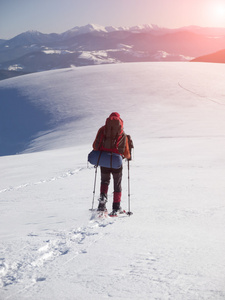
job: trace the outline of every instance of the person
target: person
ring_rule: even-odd
[[[93,144],[93,149],[95,150],[111,152],[119,154],[124,158],[131,160],[131,148],[133,148],[133,143],[130,136],[125,134],[123,127],[123,121],[120,117],[120,113],[114,112],[106,119],[105,125],[99,129]],[[101,166],[101,174],[100,195],[98,209],[100,211],[106,210],[106,204],[108,197],[107,198],[109,183],[110,185],[111,173],[113,177],[114,189],[112,209],[112,214],[116,214],[122,210],[121,206],[122,184],[122,173],[123,165],[118,169],[108,168]]]

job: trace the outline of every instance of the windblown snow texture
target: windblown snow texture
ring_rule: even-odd
[[[225,140],[224,135],[225,121],[224,82],[225,66],[221,64],[175,63],[139,63],[88,67],[77,69],[68,69],[39,73],[6,80],[0,83],[1,127],[1,147],[0,204],[0,300],[94,299],[126,299],[195,300],[225,300],[225,263],[224,259],[225,247],[224,233],[225,223],[224,186],[225,170]],[[86,162],[98,129],[112,111],[118,111],[124,121],[124,131],[132,136],[135,147],[134,158],[130,163],[131,209],[134,213],[131,217],[95,219],[91,213],[95,168]],[[128,167],[124,160],[123,173],[122,208],[128,211]],[[94,207],[97,209],[101,174],[98,169]],[[113,187],[111,182],[108,195],[107,210],[112,211]],[[11,155],[22,150],[21,155]]]

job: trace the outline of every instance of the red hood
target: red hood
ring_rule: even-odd
[[[120,114],[116,112],[115,112],[111,113],[111,115],[109,117],[109,118],[114,117],[120,118]]]

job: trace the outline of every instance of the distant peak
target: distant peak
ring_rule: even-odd
[[[75,33],[80,34],[92,32],[94,31],[105,32],[107,31],[104,26],[99,25],[95,24],[88,24],[84,26],[77,26],[73,28],[72,29],[67,31],[66,33],[77,32]]]
[[[29,30],[25,32],[25,33],[33,35],[38,35],[41,33],[36,30]]]
[[[157,31],[162,29],[164,29],[158,26],[159,25],[151,24],[142,24],[144,25],[140,25],[134,26],[129,28],[130,31],[140,31],[138,32],[145,31],[153,31],[151,30]]]
[[[89,24],[85,26],[84,27],[84,28],[96,31],[106,31],[105,27],[97,24]]]

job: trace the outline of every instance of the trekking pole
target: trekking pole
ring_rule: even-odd
[[[94,204],[95,193],[96,185],[97,173],[97,169],[99,165],[99,163],[102,153],[102,152],[101,150],[98,158],[97,163],[95,166],[96,169],[95,172],[94,186],[93,195],[92,206],[91,210],[93,210]]]
[[[98,166],[95,166],[96,170],[95,171],[95,175],[94,184],[93,195],[92,206],[91,210],[93,210],[94,204],[95,193],[96,185],[97,174],[97,170]]]
[[[127,215],[129,215],[129,216],[133,214],[130,210],[130,172],[129,159],[128,162],[128,210]]]

